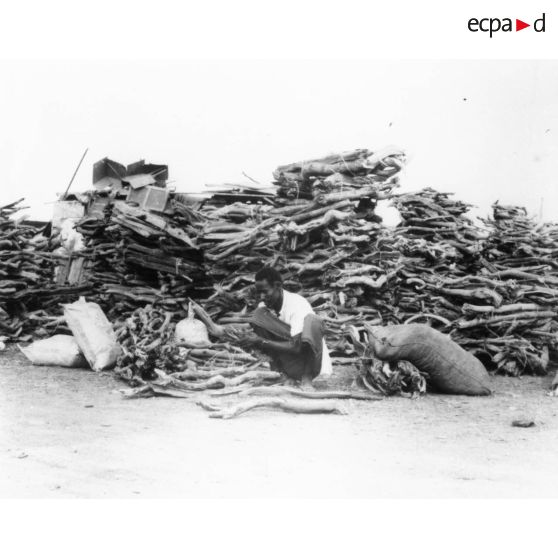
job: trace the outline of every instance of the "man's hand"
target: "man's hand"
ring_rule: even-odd
[[[237,343],[243,348],[261,349],[263,345],[263,339],[258,336],[254,334],[249,333],[239,338]]]

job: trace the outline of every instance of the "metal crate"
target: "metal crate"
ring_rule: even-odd
[[[137,204],[138,207],[145,210],[151,210],[161,212],[165,210],[168,200],[170,191],[165,188],[161,188],[153,186],[147,186],[134,189],[131,189],[126,202]]]

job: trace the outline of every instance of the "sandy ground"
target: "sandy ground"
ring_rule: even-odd
[[[31,366],[15,348],[0,354],[0,471],[0,496],[46,498],[240,497],[558,497],[558,399],[546,396],[552,378],[494,378],[495,396],[484,398],[428,395],[414,401],[396,397],[373,402],[344,401],[348,415],[294,415],[272,410],[257,410],[232,420],[210,419],[192,400],[164,398],[125,400],[117,390],[126,386],[107,374],[98,374],[91,371]],[[533,428],[511,427],[512,420],[526,417],[537,421]]]

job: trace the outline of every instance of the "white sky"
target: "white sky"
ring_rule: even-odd
[[[204,184],[243,179],[242,171],[262,182],[269,182],[275,166],[332,152],[364,147],[374,149],[395,143],[411,156],[402,180],[406,190],[428,186],[455,193],[466,201],[476,204],[481,215],[486,215],[493,200],[524,205],[537,215],[543,198],[543,218],[558,221],[558,61],[316,61],[208,62],[0,62],[0,161],[3,175],[0,204],[25,196],[34,217],[49,218],[56,193],[64,190],[85,147],[90,149],[71,190],[75,192],[90,188],[93,163],[106,155],[125,164],[143,158],[151,162],[169,164],[170,178],[179,191],[199,191]]]

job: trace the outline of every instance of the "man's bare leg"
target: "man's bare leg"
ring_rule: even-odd
[[[315,390],[315,389],[312,383],[312,378],[309,376],[304,375],[306,376],[302,376],[300,385],[301,389],[307,391],[311,391]]]

